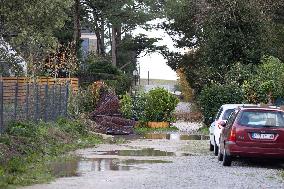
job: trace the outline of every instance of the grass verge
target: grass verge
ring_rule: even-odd
[[[12,123],[7,127],[5,133],[0,136],[0,189],[4,188],[7,189],[14,188],[17,186],[22,186],[46,182],[51,180],[59,176],[52,172],[51,162],[57,161],[57,159],[65,159],[72,158],[71,155],[61,155],[76,149],[88,147],[96,145],[102,142],[101,138],[95,135],[90,134],[86,125],[82,124],[80,121],[63,119],[60,119],[54,123],[39,123],[37,124],[28,122]]]

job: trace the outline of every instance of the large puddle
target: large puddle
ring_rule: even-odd
[[[130,135],[122,135],[124,136],[118,135],[117,135],[113,137],[117,140],[130,140],[145,139],[156,140],[154,139],[167,140],[179,141],[192,140],[209,140],[209,136],[207,135],[188,134],[174,133],[145,133],[147,134],[139,135],[134,135],[136,134]]]
[[[125,150],[101,151],[96,151],[92,154],[97,155],[103,155],[120,156],[146,156],[150,157],[159,156],[188,156],[191,154],[185,153],[177,153],[164,151],[153,149],[155,148],[147,148],[143,149]]]
[[[80,157],[65,159],[58,160],[50,163],[50,172],[56,177],[67,177],[80,176],[87,173],[91,172],[112,171],[124,171],[137,170],[141,169],[140,164],[147,164],[168,163],[172,163],[171,161],[159,160],[151,160],[151,157],[173,157],[190,156],[194,154],[178,152],[172,152],[159,150],[152,148],[145,148],[143,149],[114,150],[112,151],[95,151],[91,154],[96,158],[80,158]],[[142,136],[143,138],[148,139],[161,139],[181,141],[184,140],[207,140],[210,138],[208,136],[200,135],[192,135],[176,133],[164,134],[166,133],[149,133]],[[143,159],[139,158],[139,161],[133,157],[142,157],[148,159]],[[119,157],[125,157],[120,159]]]
[[[69,177],[80,176],[89,172],[113,171],[122,171],[137,170],[142,169],[137,166],[137,165],[142,164],[147,164],[168,163],[172,163],[171,161],[157,160],[142,160],[128,159],[106,158],[95,158],[91,159],[87,158],[75,158],[74,156],[74,158],[66,160],[59,160],[51,163],[50,166],[50,171],[53,176],[58,177]]]
[[[169,134],[165,133],[148,133],[143,136],[146,139],[159,139],[174,140],[178,141],[187,140],[209,140],[209,136],[205,135],[190,135],[186,134],[172,133]]]

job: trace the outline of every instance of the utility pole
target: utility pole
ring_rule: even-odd
[[[139,68],[139,78],[138,83],[139,81],[139,87],[141,85],[141,81],[140,83],[141,77],[141,68],[140,63],[138,64]]]
[[[150,85],[150,72],[148,70],[148,85]]]

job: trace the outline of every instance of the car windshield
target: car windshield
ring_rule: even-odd
[[[255,110],[250,110],[242,112],[241,116],[238,122],[239,122],[240,125],[250,126],[257,127],[261,127],[265,126],[270,127],[284,127],[284,113],[279,111],[260,110],[259,111]]]
[[[223,120],[227,120],[232,113],[233,111],[234,113],[234,109],[227,109],[224,113],[222,119]]]

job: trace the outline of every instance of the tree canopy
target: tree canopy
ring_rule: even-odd
[[[175,37],[177,47],[187,48],[188,52],[185,54],[165,52],[165,55],[168,59],[168,63],[173,69],[184,68],[189,81],[192,87],[198,92],[207,84],[216,82],[221,84],[225,82],[224,77],[224,73],[228,72],[237,62],[248,65],[256,65],[261,63],[261,58],[267,54],[282,58],[283,56],[283,37],[280,36],[283,34],[283,16],[281,10],[283,10],[283,3],[281,0],[277,1],[253,0],[214,0],[192,1],[185,0],[175,1],[169,0],[164,3],[164,9],[168,21],[161,26],[167,30],[169,34]],[[178,40],[176,36],[179,36]]]

